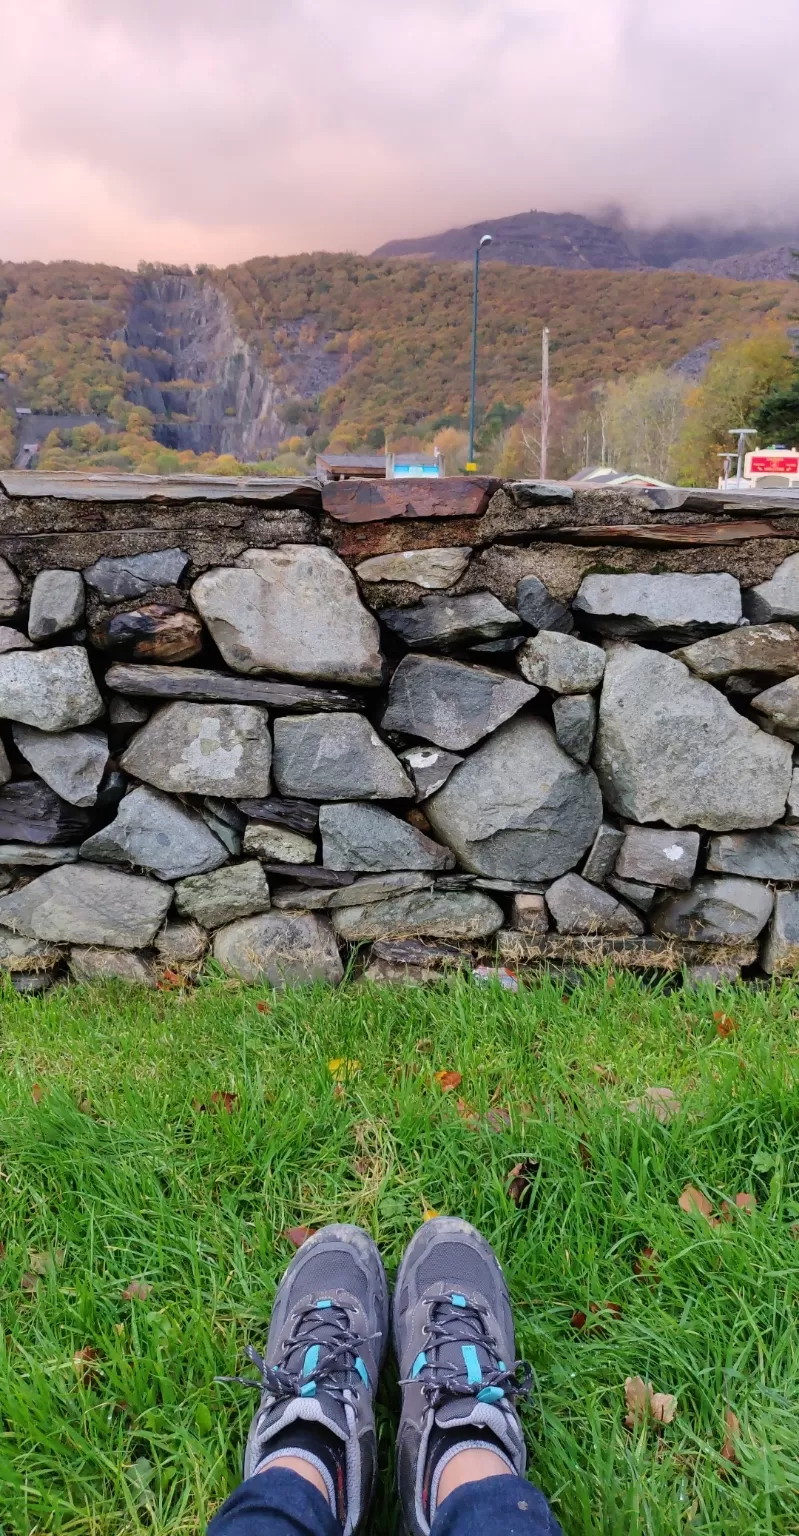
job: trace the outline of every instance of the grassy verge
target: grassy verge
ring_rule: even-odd
[[[282,1230],[339,1219],[361,1222],[378,1240],[391,1271],[426,1208],[461,1214],[481,1225],[506,1267],[517,1315],[519,1349],[536,1367],[536,1388],[526,1413],[533,1475],[552,1501],[568,1536],[696,1531],[722,1536],[794,1533],[799,1527],[799,1245],[791,1228],[799,1219],[799,992],[789,984],[769,992],[652,992],[631,979],[597,974],[567,997],[556,978],[514,996],[461,981],[432,990],[259,993],[212,984],[189,996],[74,989],[31,1000],[3,994],[0,1003],[0,1313],[0,1531],[6,1536],[51,1532],[80,1536],[197,1533],[235,1482],[251,1403],[247,1392],[213,1384],[214,1375],[241,1369],[244,1342],[261,1342],[275,1284],[291,1252]],[[679,1399],[673,1424],[625,1429],[624,1379],[638,1375]],[[689,1182],[719,1208],[741,1191],[755,1194],[758,1207],[716,1227],[677,1206]],[[682,1106],[668,1125],[624,1107],[651,1086],[669,1086]],[[382,1465],[388,1475],[396,1387],[390,1378],[380,1390]],[[377,1533],[393,1530],[394,1504],[386,1475],[373,1522]],[[526,1162],[530,1203],[517,1206],[507,1193],[510,1169]],[[728,1408],[741,1424],[732,1462],[722,1457]],[[327,1064],[334,1058],[360,1063],[341,1086]],[[463,1083],[445,1093],[434,1074],[460,1071]],[[655,1250],[650,1274],[638,1274],[643,1248]]]

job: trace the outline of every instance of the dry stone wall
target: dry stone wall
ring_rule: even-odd
[[[631,495],[478,479],[403,484],[174,480],[9,474],[0,478],[0,965],[24,991],[68,975],[82,981],[111,976],[142,984],[194,975],[209,956],[242,981],[340,983],[350,959],[372,979],[425,979],[453,966],[497,958],[510,967],[613,957],[616,964],[734,975],[747,966],[779,974],[799,967],[799,506],[690,492]]]

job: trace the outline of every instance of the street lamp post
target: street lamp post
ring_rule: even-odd
[[[469,472],[475,472],[478,465],[474,462],[475,448],[476,377],[479,269],[480,255],[483,248],[492,242],[492,235],[484,234],[475,250],[474,262],[473,309],[473,325],[471,371],[471,391],[469,441],[469,461],[466,467]]]

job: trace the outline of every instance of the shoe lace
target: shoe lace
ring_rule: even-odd
[[[529,1395],[533,1380],[532,1366],[522,1359],[508,1366],[501,1358],[499,1345],[490,1328],[488,1310],[475,1301],[454,1307],[448,1297],[427,1298],[430,1311],[425,1330],[425,1362],[418,1375],[401,1381],[402,1387],[417,1379],[432,1408],[436,1408],[445,1400],[453,1397],[478,1399],[490,1389],[496,1389],[509,1399]],[[479,1381],[469,1382],[465,1366],[459,1366],[451,1359],[442,1359],[442,1353],[449,1346],[459,1347],[465,1344],[479,1347],[484,1356]]]
[[[321,1313],[314,1304],[297,1311],[288,1335],[282,1340],[278,1362],[270,1365],[253,1345],[246,1345],[244,1354],[258,1372],[254,1378],[237,1375],[215,1377],[218,1382],[235,1383],[264,1392],[276,1402],[311,1394],[321,1389],[341,1402],[345,1401],[347,1391],[362,1377],[356,1365],[364,1345],[377,1335],[365,1339],[354,1332],[346,1308],[333,1306]],[[309,1371],[303,1367],[308,1351],[314,1348],[319,1349],[315,1365]],[[292,1357],[297,1357],[298,1367],[294,1366]]]

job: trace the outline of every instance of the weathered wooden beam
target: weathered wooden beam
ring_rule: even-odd
[[[500,484],[497,480],[478,476],[469,476],[426,480],[350,481],[331,482],[322,487],[322,503],[325,511],[339,521],[349,523],[364,523],[410,518],[425,518],[478,517],[486,511],[491,497]]]
[[[127,696],[158,698],[164,700],[187,700],[209,702],[257,703],[278,710],[296,713],[357,711],[363,707],[358,699],[339,690],[319,688],[274,680],[230,675],[197,668],[175,666],[116,664],[109,669],[105,677],[106,687]]]

